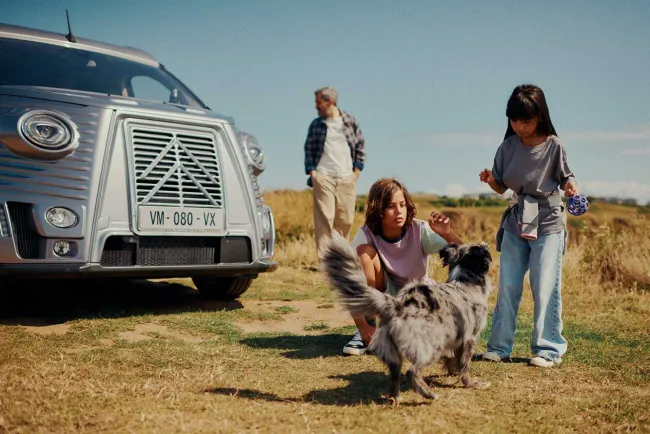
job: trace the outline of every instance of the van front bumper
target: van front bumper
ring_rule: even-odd
[[[278,263],[274,261],[261,260],[248,263],[237,263],[202,265],[164,266],[141,266],[107,267],[95,263],[85,264],[37,264],[33,263],[13,264],[0,264],[0,276],[7,276],[19,278],[44,278],[48,277],[67,278],[117,277],[126,278],[145,278],[150,279],[180,277],[205,276],[226,277],[253,277],[264,272],[271,272],[277,269]]]

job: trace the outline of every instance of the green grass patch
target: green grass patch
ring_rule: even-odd
[[[298,309],[294,308],[290,306],[280,306],[275,308],[275,311],[280,314],[284,315],[298,312]]]
[[[523,300],[512,355],[524,360],[520,363],[472,362],[471,376],[493,384],[486,390],[464,389],[438,366],[427,367],[425,377],[441,398],[430,403],[414,393],[405,375],[401,382],[403,402],[396,408],[387,401],[388,371],[373,355],[346,357],[340,352],[356,328],[327,326],[332,313],[313,308],[314,318],[287,317],[298,310],[290,303],[264,303],[247,296],[239,302],[217,303],[198,300],[193,293],[182,296],[173,293],[164,303],[150,300],[163,285],[159,284],[152,291],[106,305],[124,304],[121,310],[107,309],[87,300],[81,305],[75,297],[61,302],[55,315],[6,316],[0,327],[0,431],[15,432],[210,432],[475,432],[650,432],[650,338],[648,334],[647,300],[641,295],[608,294],[613,303],[601,304],[597,296],[579,299],[585,308],[573,313],[564,323],[569,349],[559,368],[544,369],[528,366],[532,321],[530,300]],[[323,296],[311,273],[287,278],[282,287],[276,282],[269,286],[270,301],[285,290],[324,309],[333,308],[331,298]],[[243,333],[235,324],[252,320],[277,331],[292,321],[299,321],[298,333]],[[480,339],[479,352],[485,348],[492,318]],[[565,299],[568,306],[581,293],[570,292]],[[59,326],[57,334],[46,332],[51,325]],[[106,312],[121,312],[108,318]]]
[[[306,331],[316,331],[329,329],[331,327],[326,322],[320,321],[319,322],[315,322],[305,326],[304,329]]]

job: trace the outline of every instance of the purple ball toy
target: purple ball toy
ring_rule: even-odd
[[[588,209],[589,205],[587,198],[583,196],[579,195],[575,195],[567,198],[567,209],[569,213],[575,216],[579,216],[585,213]]]

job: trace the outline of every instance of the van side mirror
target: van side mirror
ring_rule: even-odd
[[[178,104],[179,104],[179,93],[178,89],[174,88],[171,92],[169,98],[169,103]]]

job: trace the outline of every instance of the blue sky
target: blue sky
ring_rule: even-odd
[[[584,194],[633,197],[645,204],[650,198],[650,1],[626,1],[406,1],[214,1],[130,1],[1,0],[0,22],[66,33],[65,8],[69,9],[75,35],[117,44],[135,46],[151,53],[216,111],[234,116],[238,127],[255,135],[268,152],[269,167],[260,180],[264,189],[304,188],[303,147],[308,125],[315,116],[312,91],[324,85],[334,86],[339,92],[339,107],[357,117],[366,138],[368,160],[359,182],[359,193],[364,193],[376,178],[396,175],[410,190],[453,195],[486,191],[477,174],[489,166],[506,129],[505,104],[513,88],[520,83],[536,83],[544,89],[554,124],[567,149],[569,161]]]

